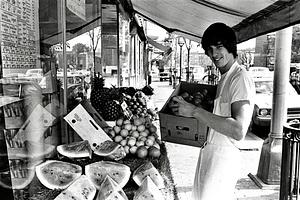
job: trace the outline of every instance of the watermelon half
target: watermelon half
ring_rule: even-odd
[[[80,177],[82,173],[82,168],[78,165],[66,162],[54,160],[49,160],[37,166],[36,167],[36,174],[41,183],[46,187],[50,189],[64,189],[66,188],[73,183],[76,179]]]
[[[57,152],[60,154],[69,158],[79,158],[90,157],[91,159],[92,151],[89,142],[86,140],[83,141],[75,142],[69,144],[65,144],[57,146]]]
[[[126,185],[131,175],[130,168],[126,165],[114,162],[108,161],[100,161],[85,166],[85,173],[90,179],[94,184],[97,189],[100,189],[100,187],[102,183],[107,175],[109,176],[122,188]]]

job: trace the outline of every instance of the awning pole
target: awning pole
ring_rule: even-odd
[[[271,127],[270,133],[268,137],[264,142],[262,147],[260,159],[257,176],[266,184],[275,185],[279,185],[280,183],[281,162],[282,154],[282,148],[283,126],[287,119],[287,107],[285,102],[287,95],[287,87],[289,83],[289,74],[291,55],[292,33],[292,27],[289,27],[276,33],[275,52],[275,62],[273,92]]]
[[[66,45],[66,0],[61,0],[61,19],[62,37],[62,42],[63,52],[62,56],[63,72],[63,95],[63,115],[64,117],[67,113],[67,64]],[[63,126],[64,134],[66,134],[68,144],[69,142],[70,144],[70,138],[67,127],[67,125],[64,120],[62,124]]]

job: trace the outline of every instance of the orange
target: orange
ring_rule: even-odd
[[[151,146],[150,148],[149,146],[148,153],[149,151],[149,156],[155,158],[156,158],[160,157],[161,153],[159,149],[153,146]]]
[[[124,137],[128,136],[128,132],[129,133],[127,129],[123,129],[120,131],[120,135],[123,137]]]
[[[138,131],[134,131],[131,133],[132,137],[138,138],[140,135]]]
[[[128,140],[124,139],[120,141],[120,145],[123,146],[127,145],[127,141]]]
[[[132,126],[129,122],[129,124],[125,124],[124,127],[125,129],[129,131],[132,130]]]
[[[124,145],[124,150],[126,154],[129,154],[129,151],[130,147],[126,145],[125,147]]]
[[[145,142],[141,140],[138,140],[135,145],[138,147],[140,146],[144,146],[145,144]]]
[[[140,132],[139,135],[145,137],[149,136],[148,135],[148,133],[144,131],[142,132]]]
[[[130,137],[127,142],[128,145],[130,146],[134,146],[136,143],[136,139],[134,137]]]
[[[113,127],[113,129],[117,135],[121,130],[121,127],[120,127],[116,125],[116,126]]]
[[[150,146],[148,147],[153,146],[154,142],[153,140],[148,138],[145,142],[145,145]]]
[[[157,131],[157,130],[156,126],[152,125],[151,125],[149,129],[150,132],[152,133],[156,133]]]
[[[127,119],[123,121],[123,124],[130,124],[131,123],[130,120]]]
[[[120,127],[121,127],[123,123],[123,119],[119,119],[116,121],[116,125]]]
[[[130,146],[129,152],[132,154],[136,154],[137,148],[137,146],[132,146],[131,148]]]
[[[141,125],[142,123],[142,122],[139,118],[135,118],[137,119],[134,119],[134,125],[137,126]]]
[[[115,142],[118,143],[122,141],[123,139],[123,137],[119,135],[117,135],[114,139]]]
[[[137,157],[142,158],[146,158],[148,154],[148,151],[146,147],[144,146],[140,146],[137,148],[136,155],[137,153]]]
[[[147,138],[153,140],[151,141],[155,142],[155,137],[152,135],[148,135]]]

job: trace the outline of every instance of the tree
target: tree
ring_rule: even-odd
[[[91,40],[90,46],[93,53],[93,64],[95,69],[96,63],[96,53],[97,47],[101,38],[101,28],[99,27],[95,27],[97,28],[93,29],[90,31],[88,33]],[[102,71],[101,69],[100,71]]]
[[[74,62],[76,66],[77,69],[79,66],[79,60],[78,58],[80,53],[87,52],[89,52],[89,47],[87,45],[80,43],[76,43],[78,44],[75,44],[72,48],[73,55],[75,56],[74,58]]]
[[[300,63],[300,25],[295,25],[293,28],[292,45],[292,49],[291,62],[294,63]]]

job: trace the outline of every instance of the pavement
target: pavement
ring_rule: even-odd
[[[235,195],[236,200],[275,200],[279,199],[279,189],[278,185],[261,188],[255,184],[255,182],[250,178],[249,174],[256,176],[258,167],[263,140],[252,133],[248,132],[244,141],[239,147],[243,156],[243,165],[238,182],[236,186]],[[171,170],[173,177],[178,197],[179,200],[191,200],[191,193],[197,161],[200,149],[197,147],[166,142],[167,151],[170,162]],[[152,82],[151,85],[154,89],[153,101],[155,106],[160,110],[166,102],[173,91],[173,87],[169,85],[169,82]]]

